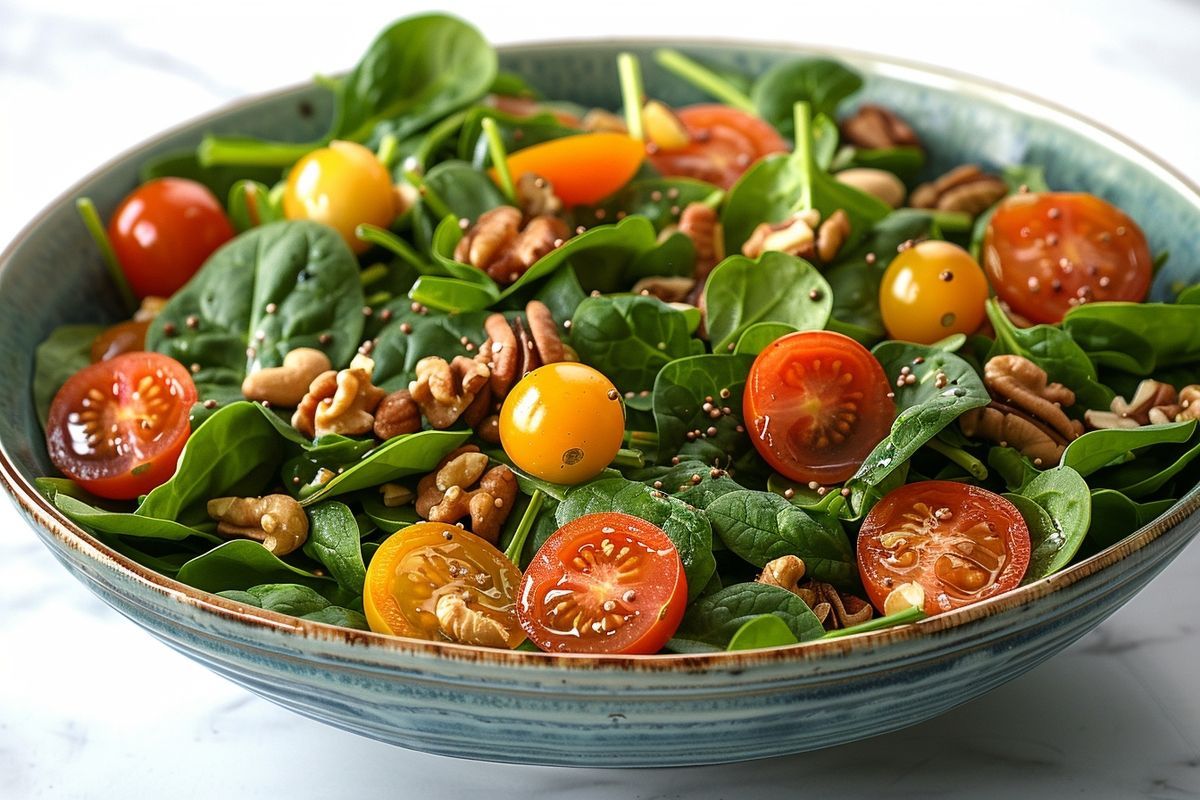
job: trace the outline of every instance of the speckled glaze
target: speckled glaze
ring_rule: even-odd
[[[119,157],[71,189],[28,227],[0,259],[0,371],[10,378],[0,385],[0,481],[54,555],[96,594],[164,642],[254,692],[300,713],[367,736],[424,751],[471,758],[561,765],[656,766],[722,762],[786,754],[850,741],[909,725],[947,710],[1023,673],[1093,628],[1153,578],[1197,533],[1200,496],[1195,489],[1164,517],[1118,545],[1058,575],[977,605],[899,629],[783,649],[703,656],[588,658],[494,651],[389,638],[325,626],[247,607],[173,582],[126,560],[61,516],[32,489],[32,478],[50,472],[29,391],[34,347],[59,323],[116,320],[118,304],[99,259],[72,207],[75,197],[91,196],[105,215],[136,182],[137,165],[148,156],[194,144],[206,130],[308,140],[321,134],[330,104],[321,91],[306,86],[249,101],[176,129]],[[1061,111],[971,79],[859,55],[836,53],[869,76],[859,101],[883,101],[914,122],[936,158],[931,173],[964,161],[1044,164],[1051,186],[1093,191],[1127,209],[1143,226],[1156,252],[1193,253],[1200,244],[1200,192],[1129,144]],[[626,48],[642,54],[649,92],[677,105],[703,98],[659,71],[650,57],[654,42],[527,46],[504,51],[504,67],[523,73],[551,97],[571,97],[586,105],[617,106],[614,54]],[[673,43],[686,51],[754,73],[798,51],[784,46]],[[1198,279],[1193,260],[1174,258],[1156,280],[1154,296],[1169,296],[1173,283]]]

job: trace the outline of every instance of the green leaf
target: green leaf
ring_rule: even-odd
[[[541,111],[528,115],[509,114],[492,107],[480,105],[467,110],[458,141],[457,156],[477,171],[490,168],[492,164],[486,137],[483,133],[482,124],[484,119],[493,119],[506,152],[512,153],[526,147],[579,133],[578,128],[565,125],[552,112]]]
[[[1061,465],[1071,467],[1085,477],[1104,467],[1125,461],[1132,452],[1140,448],[1163,443],[1181,443],[1190,439],[1197,425],[1196,420],[1182,422],[1152,425],[1129,429],[1108,429],[1089,431],[1068,444],[1061,459]]]
[[[824,628],[808,606],[796,595],[782,588],[759,583],[741,583],[728,587],[694,602],[688,609],[676,633],[676,639],[702,643],[726,649],[735,633],[752,618],[767,614],[779,617],[799,642],[814,640],[824,635]],[[666,646],[673,650],[673,640]]]
[[[327,596],[337,586],[331,579],[319,576],[284,562],[257,542],[249,540],[232,540],[186,562],[178,572],[177,580],[204,591],[215,592],[231,590],[247,590],[255,586],[272,583],[298,583],[320,591]]]
[[[374,524],[382,531],[389,534],[394,533],[421,520],[411,503],[403,506],[391,507],[384,505],[380,492],[373,490],[364,490],[359,499],[360,504],[363,510]]]
[[[260,167],[241,165],[219,166],[208,166],[200,163],[196,150],[192,149],[169,152],[152,158],[144,162],[139,171],[139,178],[142,183],[164,177],[174,177],[185,178],[203,184],[219,199],[230,197],[233,187],[241,181],[252,181],[269,187],[284,177],[281,167]]]
[[[704,292],[707,330],[715,353],[728,353],[743,332],[752,325],[762,322],[784,323],[798,330],[822,330],[831,315],[832,299],[830,287],[818,271],[809,262],[781,252],[769,251],[754,260],[738,255],[727,258],[718,265],[709,276]]]
[[[331,605],[323,609],[303,615],[300,618],[308,620],[341,627],[362,630],[369,630],[369,625],[364,615],[357,611],[339,606]]]
[[[825,58],[805,58],[779,63],[762,74],[754,83],[751,90],[751,98],[759,115],[787,137],[794,136],[793,108],[797,102],[808,102],[813,116],[823,115],[836,119],[839,103],[862,88],[863,82],[861,76],[838,61]]]
[[[221,596],[241,602],[245,602],[267,610],[298,617],[317,612],[329,607],[330,603],[326,598],[307,586],[293,583],[277,583],[254,586],[244,590],[234,590],[218,592]]]
[[[682,460],[677,464],[670,466],[656,466],[630,472],[628,478],[669,494],[686,503],[700,509],[706,509],[714,500],[727,493],[743,489],[722,470],[715,471],[712,467],[696,460]]]
[[[692,458],[711,465],[718,459],[723,465],[753,449],[746,432],[736,430],[742,423],[742,399],[746,378],[754,358],[746,355],[699,355],[675,360],[664,366],[656,379],[653,392],[653,412],[659,439],[658,461],[665,464],[673,457]],[[730,415],[722,414],[715,419],[704,408],[705,402],[718,408],[730,408]],[[704,436],[687,436],[699,430]],[[709,428],[716,428],[713,435],[708,434]]]
[[[376,336],[372,356],[375,362],[373,381],[379,386],[389,391],[407,388],[410,381],[415,380],[415,364],[426,356],[438,356],[449,362],[459,355],[473,357],[478,351],[468,351],[462,341],[464,337],[476,348],[485,338],[483,326],[488,314],[484,312],[452,314],[431,310],[426,313],[413,312],[408,298],[388,304],[384,309],[390,316],[390,320]]]
[[[1120,492],[1109,489],[1101,489],[1092,492],[1092,523],[1087,536],[1090,545],[1098,550],[1114,545],[1168,511],[1177,501],[1172,498],[1139,503],[1132,500]]]
[[[572,224],[590,227],[604,220],[619,219],[618,214],[639,215],[648,219],[659,232],[678,221],[681,212],[689,203],[705,201],[721,189],[709,183],[689,178],[644,178],[631,181],[612,195],[593,206],[576,206],[571,211]]]
[[[457,219],[465,218],[473,223],[486,211],[506,204],[505,197],[488,175],[472,165],[461,161],[453,160],[440,163],[429,169],[423,179],[426,188],[444,202],[456,218],[454,222],[457,226]]]
[[[761,322],[750,325],[744,329],[738,339],[734,350],[735,354],[757,355],[775,340],[789,333],[795,332],[796,328],[789,324],[776,322]]]
[[[662,492],[658,492],[643,484],[619,478],[611,478],[584,484],[570,490],[556,509],[555,518],[560,527],[571,520],[588,514],[614,511],[630,514],[652,523],[662,529],[675,545],[684,567],[690,597],[697,596],[715,570],[715,560],[712,554],[712,530],[706,517],[691,506]]]
[[[1058,467],[1040,473],[1016,493],[1005,495],[1021,512],[1030,530],[1032,550],[1030,563],[1022,583],[1030,583],[1058,572],[1071,562],[1087,535],[1092,516],[1091,499],[1087,483],[1078,472],[1069,467]]]
[[[35,363],[33,381],[33,398],[38,419],[44,428],[54,396],[66,381],[77,372],[91,363],[90,353],[92,345],[97,336],[106,329],[103,325],[86,324],[82,325],[67,325],[56,328],[46,340],[39,344],[35,352]]]
[[[778,616],[769,613],[750,618],[731,637],[725,650],[732,651],[747,650],[771,647],[785,646],[798,643],[798,639],[786,622]]]
[[[466,441],[471,431],[443,430],[425,430],[391,439],[369,453],[361,460],[301,499],[302,505],[311,506],[337,496],[373,487],[411,475],[430,473],[446,454]]]
[[[310,527],[309,536],[304,546],[305,553],[326,566],[329,572],[341,587],[354,594],[362,595],[366,574],[366,570],[360,546],[360,532],[353,513],[347,506],[339,502],[324,502],[309,509]]]
[[[156,539],[168,541],[180,541],[193,537],[203,541],[218,543],[224,540],[210,532],[189,527],[173,521],[145,517],[130,513],[110,511],[96,507],[65,492],[57,492],[50,496],[51,502],[63,513],[75,522],[91,530],[110,534],[134,537],[140,539]]]
[[[1139,375],[1149,375],[1159,369],[1200,362],[1200,306],[1188,304],[1160,303],[1100,302],[1080,305],[1068,311],[1063,320],[1062,327],[1096,363]]]
[[[705,509],[715,533],[728,549],[760,569],[774,559],[787,555],[797,555],[804,561],[807,573],[816,579],[845,587],[854,585],[857,574],[854,554],[848,539],[838,523],[823,524],[777,494],[742,489],[716,497]]]

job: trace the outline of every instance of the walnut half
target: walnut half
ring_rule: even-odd
[[[489,459],[473,445],[468,445],[451,452],[445,457],[434,472],[421,479],[418,484],[415,508],[418,515],[433,522],[453,523],[469,517],[473,533],[493,543],[498,540],[500,530],[510,513],[516,499],[517,487],[516,477],[507,466],[499,465],[488,469]]]

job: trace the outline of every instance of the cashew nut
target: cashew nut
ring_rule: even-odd
[[[307,392],[311,383],[321,374],[331,369],[331,363],[326,353],[314,348],[296,348],[285,356],[282,366],[261,369],[246,376],[242,385],[242,394],[250,401],[265,401],[274,406],[287,407],[296,407]]]
[[[837,181],[878,198],[893,208],[898,208],[904,203],[907,191],[902,181],[892,173],[881,169],[860,167],[847,169],[834,174]]]

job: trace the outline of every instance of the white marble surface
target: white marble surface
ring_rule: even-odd
[[[717,798],[877,796],[898,797],[1200,797],[1200,641],[1194,609],[1200,547],[1193,545],[1144,592],[1092,634],[1043,666],[948,715],[902,732],[818,753],[745,765],[637,772],[510,767],[461,762],[396,749],[338,731],[274,707],[174,653],[104,606],[62,570],[6,503],[0,506],[0,798],[219,797],[426,797]],[[223,0],[175,5],[144,0],[0,0],[0,244],[77,177],[127,146],[164,127],[237,97],[349,66],[381,25],[419,6],[349,1],[315,7]],[[1085,113],[1153,149],[1193,179],[1200,179],[1196,134],[1200,111],[1200,5],[1192,0],[1089,3],[788,3],[786,15],[773,4],[742,1],[738,18],[644,2],[442,4],[475,21],[494,41],[616,35],[713,35],[834,44],[888,53],[961,69],[1029,90]]]

